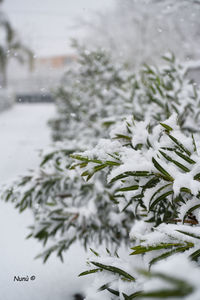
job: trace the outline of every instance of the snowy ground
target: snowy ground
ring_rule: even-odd
[[[63,265],[58,259],[53,257],[44,266],[41,260],[34,260],[34,258],[41,249],[41,245],[33,240],[24,240],[28,232],[27,226],[31,224],[32,220],[31,213],[27,212],[20,215],[18,213],[11,204],[1,202],[0,207],[0,299],[9,300],[34,300],[38,299],[45,300],[70,300],[75,292],[79,292],[85,288],[88,279],[84,278],[83,279],[77,278],[77,274],[86,269],[85,268],[86,253],[77,244],[71,248],[65,256],[65,261]],[[54,106],[51,104],[19,104],[11,109],[0,114],[0,182],[8,181],[17,175],[22,174],[28,169],[34,168],[37,164],[39,160],[38,155],[38,150],[46,146],[50,143],[50,133],[46,123],[49,118],[54,114]],[[14,276],[28,276],[36,276],[35,281],[21,282],[13,282]]]

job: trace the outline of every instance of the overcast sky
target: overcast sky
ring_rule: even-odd
[[[4,0],[3,8],[9,17],[10,20],[22,39],[35,51],[36,55],[42,56],[58,54],[62,54],[70,52],[70,37],[84,36],[84,30],[79,26],[75,26],[78,22],[78,20],[85,19],[90,19],[96,10],[97,12],[110,9],[113,7],[115,0]]]

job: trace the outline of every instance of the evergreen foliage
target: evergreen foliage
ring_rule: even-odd
[[[66,74],[57,93],[58,116],[50,121],[54,140],[58,141],[53,148],[43,152],[41,164],[38,169],[19,179],[9,186],[4,187],[2,198],[6,201],[11,201],[20,212],[30,207],[34,216],[34,223],[30,228],[30,236],[44,243],[45,248],[40,255],[45,262],[54,251],[62,259],[62,255],[76,240],[80,240],[85,247],[104,243],[108,244],[106,256],[91,249],[94,256],[89,262],[90,268],[80,275],[93,274],[96,279],[94,286],[88,293],[87,299],[116,299],[193,299],[199,299],[200,290],[194,276],[199,276],[198,262],[200,254],[199,243],[200,174],[199,157],[199,132],[200,100],[198,88],[185,78],[185,68],[177,63],[173,55],[164,56],[165,64],[158,68],[145,65],[136,75],[124,64],[114,65],[109,54],[102,50],[90,51],[76,44],[79,60],[75,68]],[[128,254],[118,254],[116,248],[124,244],[128,247]],[[187,272],[195,274],[188,279]],[[172,271],[177,265],[177,273]],[[180,264],[186,264],[180,269]],[[102,292],[96,294],[96,289]]]
[[[112,140],[102,140],[94,149],[87,151],[82,154],[72,155],[75,159],[87,162],[82,175],[90,178],[96,168],[106,164],[108,158],[113,157],[112,162],[106,165],[108,182],[115,182],[117,188],[114,196],[119,200],[119,206],[122,211],[129,209],[133,211],[138,221],[133,222],[133,226],[130,233],[130,239],[136,242],[129,252],[133,261],[136,255],[142,256],[142,261],[146,271],[138,272],[136,267],[130,268],[131,272],[124,276],[126,264],[122,259],[116,258],[105,259],[105,257],[91,260],[90,265],[99,267],[98,272],[111,273],[111,277],[105,276],[104,288],[99,290],[105,290],[117,296],[123,295],[123,299],[170,298],[177,299],[195,293],[196,286],[185,284],[186,289],[178,287],[149,291],[145,287],[145,281],[141,285],[143,275],[152,277],[156,276],[160,279],[178,285],[188,280],[185,273],[184,281],[161,274],[149,273],[157,263],[164,260],[163,267],[164,272],[165,259],[180,253],[184,254],[182,260],[188,259],[196,262],[197,267],[200,255],[199,241],[200,237],[199,232],[200,185],[199,180],[199,151],[200,139],[184,135],[176,123],[177,115],[172,115],[168,120],[153,127],[143,121],[137,122],[130,118],[125,121],[127,130],[126,135],[129,139],[129,144],[116,137],[122,134],[118,130],[124,126],[118,127]],[[134,285],[130,285],[131,294],[127,295],[120,284],[116,285],[116,281],[123,281],[124,277],[129,281],[138,281],[140,286],[139,290]],[[136,275],[131,278],[133,271]],[[115,269],[115,265],[122,266]]]
[[[54,140],[65,140],[74,142],[76,139],[76,148],[80,145],[86,147],[97,142],[98,138],[104,135],[102,127],[111,125],[117,117],[126,115],[132,103],[131,94],[134,88],[133,80],[134,75],[129,72],[125,64],[113,64],[110,54],[102,49],[88,50],[74,41],[74,46],[76,49],[78,60],[77,65],[65,74],[63,78],[60,86],[56,92],[57,110],[58,110],[57,117],[49,121],[52,131],[52,136]]]

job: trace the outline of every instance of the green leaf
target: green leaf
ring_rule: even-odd
[[[125,300],[131,300],[138,297],[142,295],[142,291],[138,291],[130,295],[129,296],[124,293],[122,293],[123,296]]]
[[[176,150],[175,149],[175,153],[187,162],[191,164],[195,164],[196,162],[189,157],[180,152]]]
[[[54,151],[53,153],[51,153],[45,156],[42,162],[41,161],[40,167],[42,167],[46,162],[52,158],[53,158],[53,157],[55,153]]]
[[[198,173],[194,176],[194,180],[196,180],[200,181],[200,173]]]
[[[107,165],[105,164],[100,165],[96,166],[92,169],[94,170],[90,172],[86,170],[80,175],[84,177],[87,176],[87,179],[85,180],[89,181],[89,179],[91,179],[94,174],[99,171],[107,167]]]
[[[109,288],[109,283],[105,284],[98,289],[98,291],[102,291],[107,290],[112,294],[117,295],[115,296],[119,296],[119,292],[116,290]]]
[[[102,165],[95,166],[93,169],[93,174],[105,168],[106,167],[108,166],[106,164],[102,164]]]
[[[156,169],[163,174],[165,178],[169,181],[174,181],[174,179],[161,165],[157,162],[155,158],[152,158],[152,161]]]
[[[181,187],[180,191],[185,193],[192,194],[191,190],[190,189],[185,187]]]
[[[174,193],[173,192],[172,190],[170,191],[169,191],[163,194],[150,203],[149,210],[150,212],[155,206],[156,205],[161,201],[166,198],[170,195]]]
[[[195,210],[199,208],[200,208],[200,204],[196,205],[190,208],[186,213],[184,217],[184,221],[187,216],[189,214]]]
[[[99,289],[98,287],[98,291],[103,291],[108,289],[106,288],[108,288],[110,283],[109,283],[102,285]]]
[[[112,161],[108,161],[108,159],[105,163],[106,165],[111,166],[118,166],[121,164],[118,162]]]
[[[89,270],[83,272],[78,275],[79,277],[91,274],[95,273],[99,271],[103,271],[101,270],[103,269],[98,268]]]
[[[71,165],[69,169],[71,170],[76,168],[77,167],[83,168],[87,166],[88,162],[84,162],[82,163],[78,163]]]
[[[189,256],[191,260],[197,261],[200,256],[200,249],[199,249],[194,252]]]
[[[181,246],[185,246],[184,245],[183,243],[161,243],[161,244],[154,246],[139,246],[141,245],[131,248],[132,250],[136,250],[129,255],[134,255],[143,254],[147,252],[156,250],[165,249]]]
[[[166,252],[163,254],[151,260],[149,264],[149,268],[154,264],[161,260],[162,260],[174,254],[181,252],[183,252],[194,246],[195,245],[191,243],[187,243],[187,245],[183,247],[179,247],[168,252]]]
[[[122,188],[118,189],[117,192],[120,191],[120,192],[125,191],[129,191],[136,190],[140,187],[137,185],[132,185],[134,186],[129,186]]]
[[[193,238],[200,239],[200,236],[196,235],[192,233],[180,230],[175,230],[178,232],[184,234]]]
[[[89,159],[88,157],[84,157],[80,155],[78,155],[70,154],[70,157],[74,159],[86,162],[89,162],[87,163],[91,162],[99,164],[102,164],[103,162],[99,160],[93,159]]]
[[[43,262],[43,263],[47,263],[46,262],[50,256],[51,255],[51,251],[49,251],[45,256]]]
[[[195,141],[193,133],[192,136],[193,142],[194,152],[197,152],[196,142]]]
[[[151,178],[147,183],[144,183],[146,184],[142,187],[143,189],[144,190],[154,187],[160,182],[160,178],[159,178],[155,176],[156,177]]]
[[[99,253],[94,250],[91,248],[90,249],[90,250],[95,256],[100,257]]]
[[[177,161],[172,159],[171,157],[164,152],[160,150],[159,151],[164,158],[169,161],[173,163],[185,172],[189,172],[190,170],[182,164]]]
[[[132,197],[131,199],[125,206],[122,210],[122,212],[126,210],[128,207],[129,206],[130,206],[135,199],[138,200],[138,199],[142,199],[143,195],[142,192],[141,194],[137,194],[137,195]]]
[[[169,132],[173,130],[173,128],[166,124],[162,123],[159,124],[162,126]]]
[[[147,171],[136,171],[134,172],[128,171],[123,173],[119,175],[118,175],[111,180],[110,183],[112,183],[120,179],[122,179],[130,176],[137,177],[141,177],[152,176],[152,174]]]
[[[120,134],[116,134],[115,140],[116,139],[125,139],[130,141],[131,139],[131,137],[124,135]]]
[[[191,155],[190,151],[184,147],[182,143],[177,140],[176,138],[169,134],[168,135],[173,142],[181,149],[189,156]]]
[[[87,170],[82,173],[81,174],[82,177],[84,177],[89,175],[89,171]]]
[[[91,263],[100,268],[113,273],[118,274],[121,276],[122,276],[128,280],[133,281],[135,281],[135,278],[133,276],[126,272],[116,267],[112,266],[105,265],[97,262],[91,261]]]

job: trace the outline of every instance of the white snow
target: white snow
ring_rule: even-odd
[[[88,279],[77,277],[80,272],[86,269],[85,265],[86,255],[77,243],[64,255],[64,265],[54,256],[44,265],[40,259],[34,260],[34,258],[42,249],[42,245],[31,239],[24,240],[28,233],[27,226],[31,225],[32,221],[31,213],[27,212],[20,214],[14,209],[12,204],[0,202],[0,239],[1,243],[0,250],[0,288],[1,294],[0,298],[6,300],[28,300],[33,300],[38,299],[47,300],[65,300],[72,299],[72,293],[80,292]],[[0,181],[2,182],[11,180],[19,174],[23,174],[28,169],[36,167],[39,161],[38,154],[38,150],[47,146],[50,142],[50,131],[46,124],[47,120],[54,114],[54,106],[50,104],[20,104],[15,106],[11,109],[0,114],[0,139],[1,143],[0,150]],[[21,282],[13,282],[14,276],[28,276],[36,276],[35,281]]]

